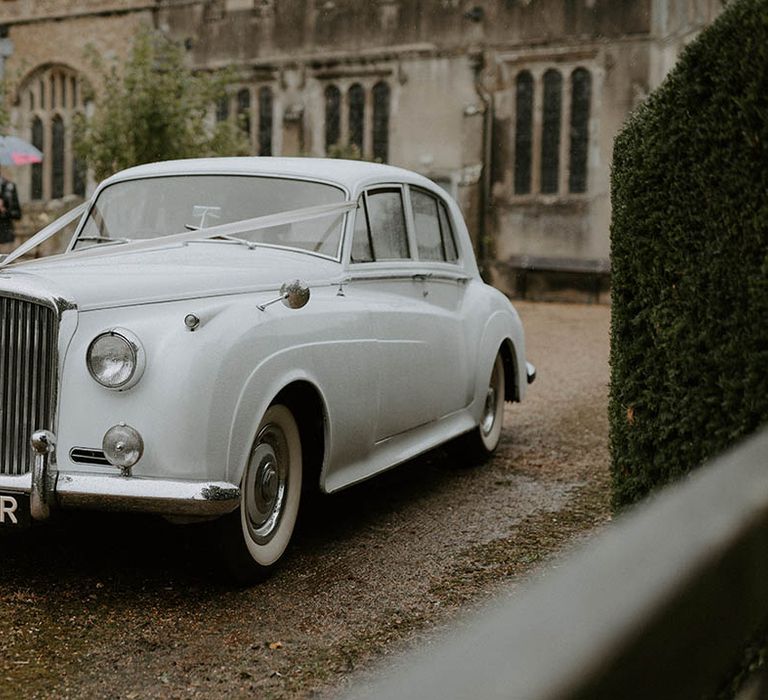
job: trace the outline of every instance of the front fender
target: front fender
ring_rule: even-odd
[[[113,468],[80,465],[70,462],[69,453],[73,447],[99,448],[106,429],[123,421],[136,428],[144,438],[145,454],[132,471],[137,476],[222,480],[226,477],[226,456],[227,440],[239,388],[237,381],[238,367],[232,366],[228,349],[253,330],[259,319],[252,299],[239,297],[234,299],[194,300],[84,312],[79,315],[77,331],[71,341],[61,371],[57,433],[59,444],[59,466],[61,470],[114,472]],[[97,334],[114,327],[126,327],[138,336],[146,351],[146,367],[143,377],[135,386],[125,391],[113,391],[100,386],[89,376],[85,359],[88,346]],[[189,332],[183,318],[190,313],[196,313],[202,321],[199,331]],[[247,356],[239,362],[255,364]]]
[[[279,307],[263,319],[254,342],[257,348],[251,356],[254,361],[237,384],[237,399],[227,440],[227,479],[239,484],[258,425],[267,408],[284,388],[296,382],[308,382],[319,395],[325,411],[325,457],[321,479],[321,486],[327,477],[329,465],[339,469],[363,457],[371,447],[375,433],[378,374],[370,371],[371,358],[375,357],[375,341],[371,333],[369,313],[363,306],[346,297],[338,296],[334,293],[316,293],[311,301],[312,309],[295,311]]]

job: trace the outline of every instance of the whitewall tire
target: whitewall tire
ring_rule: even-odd
[[[472,462],[481,462],[487,460],[497,448],[500,441],[503,425],[505,390],[505,371],[503,357],[499,353],[495,359],[484,397],[482,412],[478,426],[465,436],[466,458]]]
[[[239,509],[222,519],[220,545],[228,568],[233,578],[245,582],[263,579],[280,561],[290,542],[298,516],[302,489],[302,448],[298,426],[292,413],[285,405],[273,404],[266,412],[258,428],[241,483],[241,501]]]

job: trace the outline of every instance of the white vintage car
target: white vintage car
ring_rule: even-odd
[[[536,371],[525,359],[523,330],[515,309],[502,294],[481,282],[465,224],[456,203],[427,178],[393,167],[337,159],[241,158],[162,162],[128,169],[102,182],[89,201],[38,234],[0,263],[0,527],[16,527],[47,518],[57,509],[86,508],[156,513],[180,521],[210,519],[231,572],[243,580],[260,577],[281,559],[292,536],[303,491],[310,487],[335,493],[460,435],[480,454],[491,454],[500,440],[504,401],[521,401]],[[44,239],[76,221],[76,228],[65,254],[24,262],[20,258]]]

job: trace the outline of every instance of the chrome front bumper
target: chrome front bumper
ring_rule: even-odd
[[[150,513],[171,516],[191,516],[208,517],[224,515],[238,507],[240,500],[240,489],[236,485],[225,482],[206,482],[139,478],[117,475],[87,474],[62,474],[57,471],[55,457],[55,437],[49,431],[37,431],[32,440],[36,455],[32,472],[21,475],[0,475],[0,491],[29,494],[32,519],[45,520],[50,516],[50,512],[57,507]]]

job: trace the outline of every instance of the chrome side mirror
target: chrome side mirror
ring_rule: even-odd
[[[280,292],[283,303],[286,307],[293,309],[298,309],[303,307],[308,303],[310,296],[310,290],[308,284],[298,279],[291,282],[284,283],[281,287]]]
[[[280,291],[280,296],[262,304],[256,305],[259,310],[264,311],[267,307],[281,300],[285,306],[292,309],[298,309],[303,307],[308,303],[310,296],[310,290],[308,285],[301,280],[296,279],[290,282],[287,282],[282,285]]]

